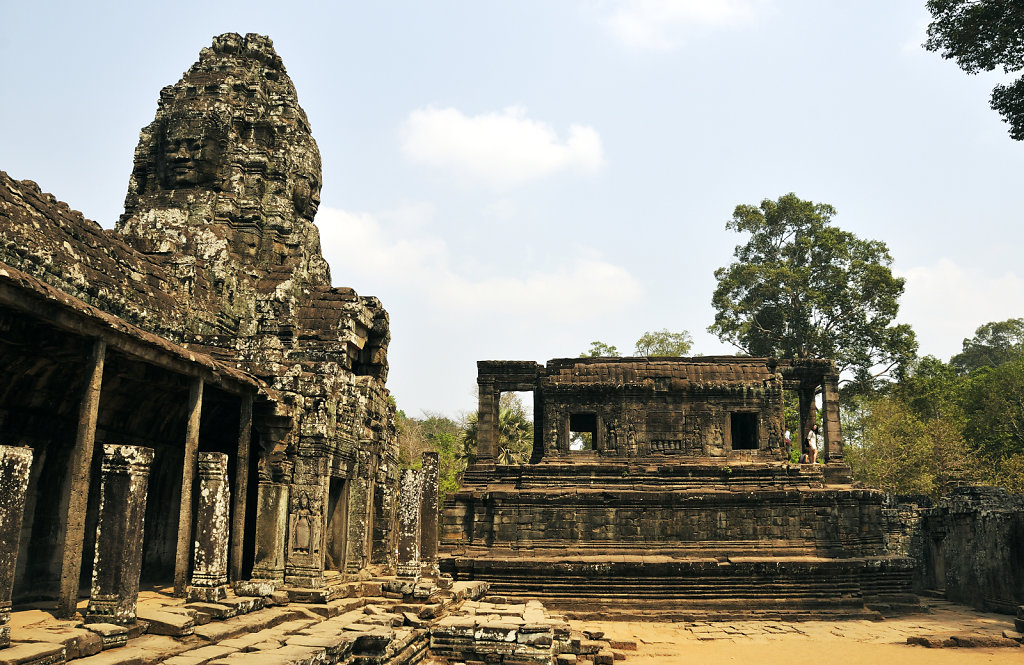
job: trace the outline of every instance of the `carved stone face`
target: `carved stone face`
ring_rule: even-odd
[[[308,175],[296,175],[295,182],[292,193],[292,200],[297,214],[301,217],[311,221],[314,218],[320,203],[320,184],[316,178]]]
[[[198,118],[170,120],[163,137],[160,153],[163,162],[161,170],[163,185],[172,189],[208,186],[215,182],[220,172],[223,152],[221,132]]]

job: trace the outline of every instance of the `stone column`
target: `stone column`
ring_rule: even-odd
[[[203,452],[198,456],[198,498],[197,502],[193,565],[191,585],[187,590],[188,600],[214,602],[225,598],[227,593],[228,565],[230,493],[227,468],[229,455],[223,453]]]
[[[495,390],[491,384],[478,384],[478,406],[477,455],[475,460],[479,463],[490,464],[494,462],[497,433],[497,427],[500,396],[500,392]]]
[[[437,556],[438,552],[439,486],[439,453],[435,451],[422,452],[422,492],[420,526],[421,538],[420,551],[421,569],[423,576],[436,577],[439,573]]]
[[[806,381],[802,381],[798,390],[800,420],[799,449],[802,452],[808,433],[815,422],[817,417],[815,401],[816,384]]]
[[[822,404],[825,440],[823,452],[824,461],[828,463],[843,463],[843,449],[840,418],[839,393],[838,385],[839,379],[838,375],[831,374],[825,376],[822,383],[823,393]]]
[[[356,573],[368,563],[367,540],[367,532],[371,526],[371,487],[369,478],[363,475],[366,469],[359,469],[359,474],[348,480],[348,518],[347,525],[348,531],[346,539],[347,549],[344,568],[346,573]]]
[[[232,582],[241,580],[243,564],[242,559],[246,518],[249,475],[251,430],[253,409],[253,398],[251,394],[243,394],[241,398],[238,443],[236,462],[236,478],[233,514],[231,532],[231,549],[229,578]]]
[[[422,475],[419,470],[407,469],[402,471],[400,490],[398,544],[398,552],[397,573],[399,577],[417,577],[420,572],[420,526],[422,483]]]
[[[32,462],[32,449],[23,447],[0,446],[0,649],[10,645],[10,625],[11,600],[26,496]]]
[[[184,596],[188,579],[189,567],[189,553],[192,537],[192,513],[194,474],[197,462],[198,446],[203,390],[203,380],[199,377],[195,377],[190,386],[182,479],[179,509],[179,527],[177,536],[174,581],[174,591],[176,596]]]
[[[127,625],[135,622],[141,568],[144,521],[146,506],[149,472],[153,457],[153,449],[135,446],[107,444],[103,446],[99,510],[90,600],[85,616],[86,623],[113,623]]]
[[[95,435],[105,359],[106,343],[101,339],[96,339],[91,352],[89,366],[89,379],[81,399],[74,447],[71,454],[66,492],[61,505],[64,517],[62,562],[59,592],[56,615],[61,618],[72,618],[76,613],[79,593],[85,524],[90,484],[90,475],[95,442]]]
[[[288,526],[289,484],[261,480],[258,487],[257,502],[257,521],[255,537],[255,559],[252,574],[252,579],[262,579],[283,582],[285,574],[285,558],[286,536]]]
[[[322,588],[324,583],[324,542],[326,526],[326,511],[329,477],[326,459],[319,450],[300,451],[294,459],[293,480],[289,494],[288,523],[288,539],[285,564],[285,583],[295,586],[310,588]]]

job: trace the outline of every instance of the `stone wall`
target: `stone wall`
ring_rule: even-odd
[[[933,508],[922,510],[921,528],[923,544],[921,556],[925,588],[944,590],[947,599],[987,610],[1013,613],[1018,605],[1024,604],[1024,495],[1013,495],[1000,488],[982,487],[964,487],[939,500]]]

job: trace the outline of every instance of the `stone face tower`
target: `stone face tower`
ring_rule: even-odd
[[[332,285],[314,221],[321,184],[321,158],[292,83],[269,37],[228,33],[217,37],[176,84],[163,88],[154,120],[141,131],[123,215],[114,231],[106,231],[28,183],[0,174],[0,287],[0,345],[0,441],[30,448],[46,466],[33,465],[21,570],[14,577],[14,596],[55,597],[68,615],[75,611],[80,573],[90,569],[97,513],[88,513],[90,491],[103,479],[91,477],[91,450],[104,443],[143,442],[152,452],[144,542],[131,541],[139,562],[130,578],[170,583],[181,593],[220,594],[224,582],[251,578],[310,589],[311,597],[333,597],[329,587],[374,565],[395,568],[398,461],[394,405],[387,391],[389,318],[379,299]],[[211,513],[223,516],[227,498],[191,509],[196,478],[202,494],[218,483],[231,499],[230,520],[203,518]],[[59,533],[39,527],[60,518],[66,522]],[[209,455],[218,456],[221,473],[210,472]],[[89,413],[81,394],[89,387]]]
[[[141,131],[123,214],[116,227],[130,245],[144,253],[165,256],[190,297],[204,299],[230,316],[253,315],[252,294],[330,284],[329,268],[321,255],[319,233],[312,221],[320,201],[321,159],[304,111],[298,104],[295,88],[268,36],[228,34],[216,37],[177,84],[162,89],[155,120]]]

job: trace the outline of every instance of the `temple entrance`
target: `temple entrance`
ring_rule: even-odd
[[[756,450],[759,448],[758,441],[758,413],[731,413],[731,444],[732,450]]]
[[[348,481],[343,478],[332,477],[330,481],[328,505],[326,544],[325,557],[325,570],[344,571],[347,546],[348,524]]]

